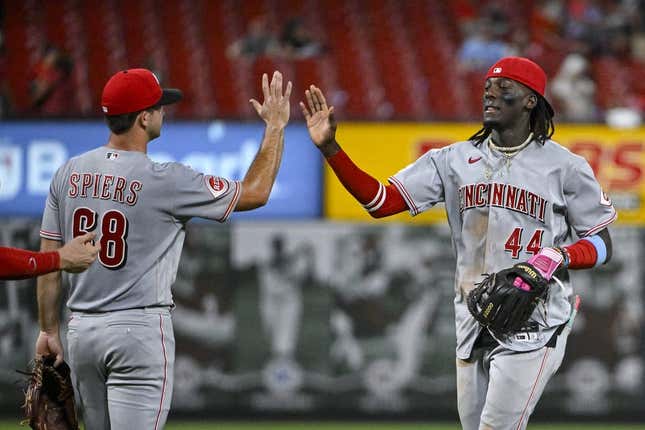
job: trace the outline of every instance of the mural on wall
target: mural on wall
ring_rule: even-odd
[[[209,414],[227,412],[322,412],[454,415],[456,411],[454,356],[453,274],[455,265],[447,226],[313,222],[237,222],[224,226],[191,221],[173,290],[176,304],[173,315],[177,346],[173,411]],[[644,233],[635,228],[619,227],[612,229],[615,245],[613,262],[593,271],[573,272],[574,291],[582,296],[582,307],[573,327],[562,368],[550,383],[536,413],[558,415],[638,414],[643,404],[643,326],[645,294],[643,288]],[[3,282],[0,292],[0,408],[14,410],[21,396],[14,369],[24,368],[31,355],[38,330],[34,280]],[[0,228],[1,244],[38,249],[37,220],[5,219]]]

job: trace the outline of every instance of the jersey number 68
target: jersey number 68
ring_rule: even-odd
[[[95,211],[86,207],[79,207],[74,211],[73,218],[73,236],[76,237],[96,229],[100,218],[100,243],[101,249],[98,256],[100,263],[105,267],[109,269],[115,270],[119,269],[125,265],[127,261],[127,247],[128,221],[125,215],[121,212],[117,210],[110,210],[106,212],[101,216]]]

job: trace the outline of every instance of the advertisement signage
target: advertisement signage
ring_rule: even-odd
[[[69,158],[107,143],[109,131],[102,122],[7,122],[0,125],[0,216],[41,216],[51,179],[57,168]],[[148,155],[153,161],[164,162],[177,161],[188,165],[201,172],[241,180],[254,158],[262,139],[264,127],[260,123],[197,122],[167,123],[162,131],[162,136],[148,145]],[[321,183],[321,157],[309,140],[307,131],[303,125],[290,125],[285,131],[285,147],[281,167],[268,204],[264,207],[255,211],[236,213],[231,219],[302,218],[320,217]]]
[[[624,130],[612,129],[605,126],[567,125],[557,125],[554,140],[587,159],[594,171],[605,192],[609,195],[619,213],[618,223],[630,225],[645,225],[645,128]],[[442,147],[458,141],[465,140],[481,128],[480,124],[425,124],[395,123],[385,124],[348,123],[338,126],[337,138],[345,150],[358,166],[386,184],[388,178],[430,149]],[[326,166],[324,210],[326,217],[339,220],[368,221],[373,220],[362,207],[350,195]],[[437,206],[413,218],[406,213],[386,218],[378,221],[408,222],[429,224],[446,221],[443,205]]]

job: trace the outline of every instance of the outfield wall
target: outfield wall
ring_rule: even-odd
[[[403,418],[411,416],[430,418],[455,416],[456,404],[454,357],[453,274],[454,260],[449,245],[449,232],[445,225],[424,226],[389,223],[385,225],[315,221],[283,222],[242,221],[223,226],[207,223],[190,223],[173,293],[176,304],[173,316],[177,347],[173,407],[175,413],[217,416],[295,413],[319,417],[337,414],[363,416],[386,413]],[[552,420],[570,417],[642,417],[645,394],[643,390],[643,341],[645,236],[642,229],[623,226],[612,230],[615,243],[613,261],[597,270],[573,273],[574,291],[582,297],[582,306],[569,339],[566,358],[539,405],[539,414]],[[21,369],[32,356],[37,327],[34,280],[1,283],[0,293],[0,413],[16,410],[21,398],[14,369]],[[38,248],[38,221],[13,219],[0,226],[1,243],[33,249]],[[279,264],[272,253],[276,241],[282,241],[285,251]]]

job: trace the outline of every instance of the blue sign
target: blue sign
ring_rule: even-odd
[[[107,143],[110,132],[103,122],[0,122],[0,216],[41,216],[52,176],[67,159]],[[148,156],[156,162],[177,161],[188,165],[201,172],[238,180],[243,179],[258,150],[263,136],[264,126],[259,123],[215,122],[181,122],[164,124],[162,136],[148,144]],[[321,215],[322,176],[320,155],[310,140],[305,125],[293,124],[287,127],[285,134],[285,147],[281,166],[268,203],[265,207],[252,211],[234,213],[230,220],[245,219],[315,218]]]

